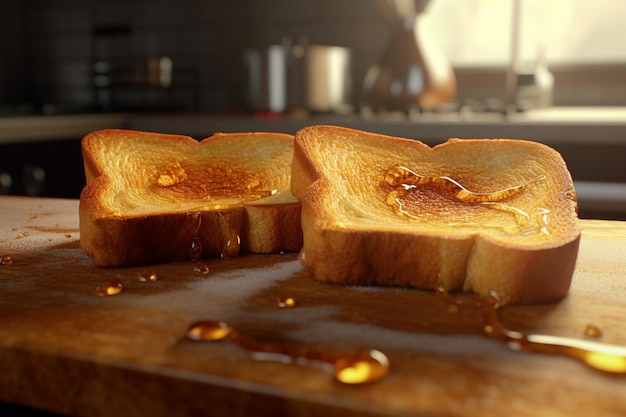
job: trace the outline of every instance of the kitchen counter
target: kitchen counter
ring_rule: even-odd
[[[129,127],[133,129],[190,135],[197,138],[202,138],[216,132],[275,131],[293,134],[303,127],[314,124],[330,124],[420,140],[432,145],[443,142],[451,137],[468,138],[514,138],[536,140],[552,146],[562,144],[626,145],[626,108],[590,107],[562,107],[517,113],[506,116],[498,113],[446,113],[428,112],[409,116],[401,113],[385,113],[366,116],[353,114],[344,115],[326,114],[316,114],[305,116],[280,117],[263,115],[255,116],[231,116],[221,117],[202,114],[171,114],[159,117],[149,114],[135,114],[130,118]]]
[[[0,119],[0,145],[73,139],[78,150],[78,140],[90,131],[106,128],[122,128],[187,135],[200,139],[217,132],[264,131],[294,133],[301,128],[313,124],[331,124],[421,140],[430,145],[438,144],[451,137],[472,138],[502,137],[528,139],[544,143],[557,149],[563,156],[576,183],[582,216],[586,218],[626,219],[626,171],[623,167],[626,153],[626,107],[557,107],[503,116],[496,113],[443,113],[430,112],[408,116],[397,113],[375,114],[369,116],[318,114],[303,116],[279,117],[264,115],[219,116],[200,113],[123,113],[9,117]],[[82,178],[82,166],[78,165],[74,178]],[[24,163],[33,163],[25,157]]]
[[[94,114],[39,115],[8,117],[0,117],[0,144],[50,141],[60,139],[80,139],[86,134],[94,130],[109,128],[125,128],[129,121],[129,115],[125,113],[96,113]]]
[[[315,283],[298,263],[296,254],[246,255],[231,259],[205,259],[201,265],[187,261],[133,268],[97,269],[79,247],[78,200],[0,197],[0,250],[4,265],[0,265],[0,401],[63,414],[90,416],[284,415],[369,416],[549,415],[554,416],[588,415],[619,416],[626,415],[626,368],[614,373],[596,369],[567,355],[518,351],[486,335],[476,297],[452,294],[452,299],[433,292],[395,288],[345,287]],[[620,356],[626,354],[626,298],[626,222],[584,220],[580,250],[570,294],[562,301],[547,304],[503,307],[499,312],[506,326],[519,332],[557,336],[605,347],[611,343]],[[390,364],[388,373],[377,380],[354,386],[337,381],[324,358],[344,356],[373,349],[386,355]],[[201,320],[224,321],[255,343],[238,343],[236,338],[212,342],[198,342],[185,337],[191,324]],[[116,295],[98,295],[105,283],[122,290]],[[296,305],[281,309],[277,302],[291,296]],[[624,360],[615,359],[614,366],[624,366]],[[281,354],[267,354],[275,346]]]
[[[400,113],[373,114],[368,116],[352,114],[343,115],[319,114],[293,116],[239,115],[232,116],[197,113],[107,113],[36,116],[0,117],[0,143],[50,140],[62,138],[79,138],[91,131],[106,128],[124,128],[187,135],[200,139],[216,132],[275,131],[293,134],[302,127],[314,124],[331,124],[421,140],[431,144],[440,143],[451,137],[471,138],[494,137],[522,138],[544,142],[551,145],[563,143],[587,143],[600,145],[615,144],[626,145],[626,107],[558,107],[513,114],[506,116],[495,113],[443,113],[430,112],[408,116]]]

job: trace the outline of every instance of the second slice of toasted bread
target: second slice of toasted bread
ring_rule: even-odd
[[[528,303],[560,299],[567,294],[575,266],[580,235],[573,182],[562,158],[555,150],[536,142],[502,139],[452,140],[432,148],[419,141],[391,137],[331,126],[312,126],[296,133],[291,190],[302,203],[302,223],[304,238],[301,261],[317,280],[345,284],[373,284],[409,286],[431,289],[472,291],[485,296],[497,294],[501,303]]]
[[[82,147],[87,184],[80,196],[80,244],[97,266],[124,266],[215,255],[234,256],[241,252],[263,253],[300,249],[302,242],[300,223],[300,205],[289,190],[293,142],[293,136],[275,133],[252,133],[218,134],[198,142],[190,137],[123,130],[104,130],[91,133],[82,140]]]

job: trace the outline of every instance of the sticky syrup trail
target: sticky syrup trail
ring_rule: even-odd
[[[186,339],[197,341],[213,341],[226,340],[242,348],[252,352],[252,357],[257,360],[311,366],[332,372],[337,381],[347,384],[360,384],[378,381],[388,373],[389,367],[389,361],[385,354],[375,349],[342,353],[318,350],[303,346],[264,342],[238,332],[228,324],[222,321],[203,320],[191,324],[187,330]]]
[[[202,258],[203,254],[203,249],[202,245],[198,236],[202,225],[202,217],[200,212],[192,212],[186,214],[191,216],[196,223],[194,233],[191,239],[189,250],[189,258],[194,261],[198,261]]]
[[[494,291],[484,300],[480,300],[473,304],[467,304],[455,298],[442,288],[436,291],[453,305],[474,307],[480,309],[484,332],[489,336],[505,344],[509,349],[517,351],[563,355],[578,360],[591,367],[598,370],[611,373],[626,374],[626,347],[617,345],[601,343],[594,341],[539,334],[524,333],[507,328],[502,321],[499,312],[501,306],[497,295]]]

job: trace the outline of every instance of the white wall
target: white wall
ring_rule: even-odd
[[[526,62],[531,61],[537,56],[538,49],[544,49],[548,63],[626,63],[626,1],[620,0],[519,0],[520,14],[520,60]],[[434,37],[454,65],[501,65],[509,62],[511,54],[511,40],[514,4],[515,0],[431,0],[427,10],[427,20]]]

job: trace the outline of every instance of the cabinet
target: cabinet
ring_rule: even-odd
[[[70,198],[78,198],[85,183],[85,179],[80,146],[80,139],[68,139],[40,142],[24,142],[5,144],[0,144],[0,194]]]

